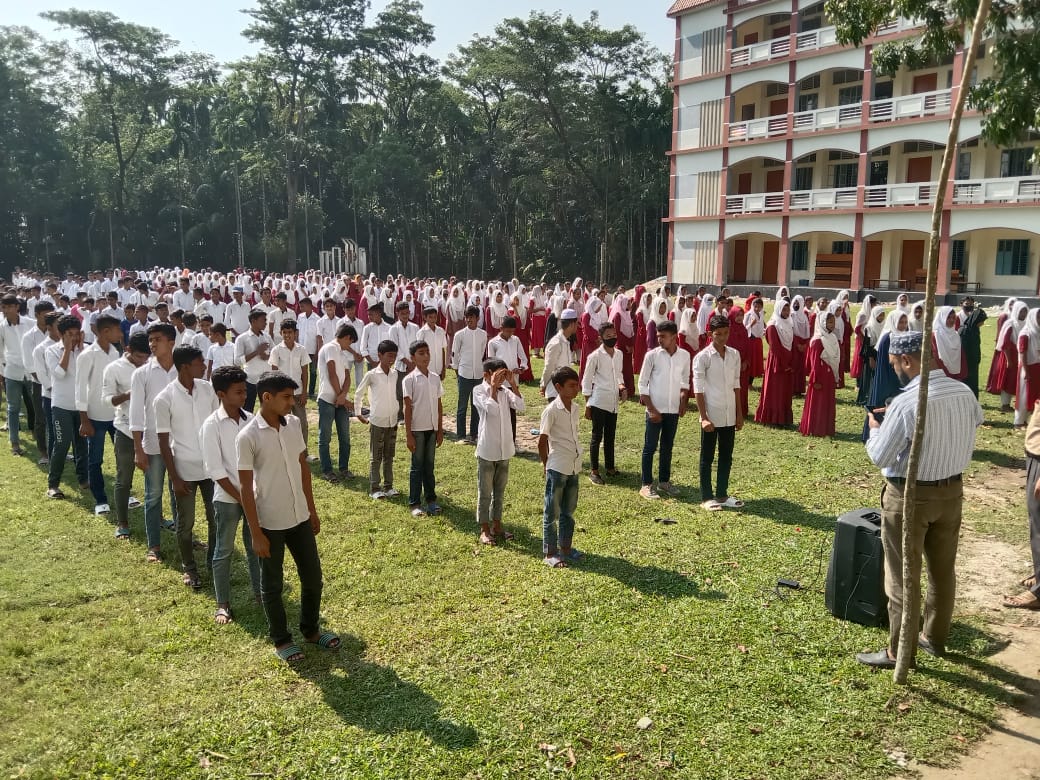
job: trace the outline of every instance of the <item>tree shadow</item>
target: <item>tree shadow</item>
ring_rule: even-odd
[[[780,522],[785,524],[812,528],[823,531],[833,532],[835,528],[836,518],[832,516],[819,514],[783,498],[748,499],[740,513]]]

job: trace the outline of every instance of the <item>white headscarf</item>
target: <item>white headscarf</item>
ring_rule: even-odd
[[[693,307],[687,307],[683,309],[678,332],[683,335],[687,342],[696,345],[698,341],[701,332],[697,322],[699,318],[695,313]]]
[[[864,297],[862,305],[855,321],[854,328],[863,328],[868,324],[873,309],[877,304],[877,300],[875,296],[868,294]]]
[[[608,317],[606,305],[598,295],[599,290],[594,290],[585,307],[585,313],[589,315],[589,326],[596,330],[607,321]]]
[[[1024,327],[1020,335],[1027,335],[1027,350],[1025,354],[1025,363],[1029,365],[1040,363],[1040,309],[1036,308],[1029,310]]]
[[[784,309],[791,310],[791,305],[784,301],[780,301],[776,306],[772,315],[769,321],[769,325],[774,326],[781,343],[785,349],[791,350],[793,343],[794,331],[790,316],[784,318],[781,316]]]
[[[791,302],[791,312],[788,320],[792,323],[794,335],[801,339],[810,339],[809,320],[804,308],[804,298],[800,295],[796,295]]]
[[[911,312],[911,306],[908,294],[904,293],[900,293],[897,297],[896,306],[896,310],[901,311],[907,314],[909,319]],[[906,303],[901,303],[902,299],[906,299]]]
[[[1002,348],[1006,334],[1012,337],[1015,349],[1017,350],[1017,343],[1019,335],[1025,326],[1025,322],[1019,319],[1023,310],[1028,311],[1028,307],[1026,303],[1022,301],[1017,301],[1013,304],[1011,313],[1002,328],[997,340],[998,349]]]
[[[819,313],[816,318],[813,336],[810,343],[819,340],[823,347],[821,357],[831,369],[836,380],[839,374],[840,364],[840,343],[834,332],[826,330],[826,323],[828,316],[834,316],[836,322],[840,314],[842,304],[836,301],[828,308],[827,313]]]
[[[746,312],[744,319],[744,326],[750,338],[762,338],[764,334],[765,328],[764,314],[761,312],[756,312],[754,306]]]
[[[505,300],[505,295],[502,290],[497,290],[494,294],[491,301],[488,306],[492,325],[496,328],[501,328],[503,319],[508,315],[508,306]],[[499,296],[503,297],[501,301],[498,300]]]
[[[902,310],[898,307],[888,314],[882,330],[882,334],[887,333],[899,332],[898,325],[899,321],[905,316],[909,322],[909,315],[906,311]],[[909,323],[907,328],[909,331]]]
[[[933,333],[936,343],[938,355],[943,364],[951,371],[955,373],[960,371],[962,349],[961,338],[956,326],[948,327],[946,323],[949,316],[956,311],[952,306],[943,306],[938,309],[933,320]]]
[[[924,314],[926,306],[923,300],[912,305],[909,317],[909,326],[911,331],[918,332],[923,332],[924,328]],[[921,313],[920,317],[916,317],[915,313],[920,308]]]
[[[668,321],[668,301],[663,297],[659,296],[653,299],[651,310],[651,319],[657,327],[664,322]]]
[[[864,328],[864,334],[872,347],[876,348],[882,334],[883,334],[886,320],[884,307],[876,304],[871,310],[866,324]],[[881,321],[877,321],[879,316],[882,317]]]
[[[617,295],[611,305],[609,315],[612,323],[615,316],[619,316],[621,334],[626,338],[632,338],[635,334],[635,330],[631,314],[629,310],[630,306],[629,299],[624,293]]]
[[[702,300],[698,311],[697,322],[698,329],[700,333],[708,333],[708,325],[714,309],[715,299],[713,295],[706,293]]]

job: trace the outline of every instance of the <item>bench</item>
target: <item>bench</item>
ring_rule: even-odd
[[[905,290],[907,287],[907,280],[903,279],[886,279],[876,278],[870,280],[870,289],[891,291],[892,290]]]
[[[827,254],[821,253],[816,256],[814,279],[814,287],[832,287],[847,288],[851,286],[852,270],[852,256],[845,254]]]

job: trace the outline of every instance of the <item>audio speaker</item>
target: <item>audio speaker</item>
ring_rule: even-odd
[[[887,601],[884,588],[884,556],[881,538],[881,514],[879,509],[858,509],[846,513],[837,518],[833,547],[826,582],[825,601],[828,611],[836,617],[868,626],[886,626],[888,622]]]

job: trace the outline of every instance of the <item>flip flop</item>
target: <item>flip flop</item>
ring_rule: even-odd
[[[163,559],[160,553],[156,550],[149,549],[146,553],[146,563],[161,563]]]
[[[1016,608],[1036,611],[1040,609],[1040,598],[1034,597],[1033,601],[1021,602],[1024,596],[1004,597],[1002,606],[1006,608]]]
[[[416,506],[411,509],[411,515],[417,518],[426,516],[427,512],[423,510],[420,506]]]
[[[230,610],[222,607],[216,610],[214,617],[215,622],[219,625],[226,625],[234,622],[234,620]],[[219,619],[223,617],[223,621]]]
[[[438,515],[442,513],[442,508],[439,504],[435,503],[430,503],[426,508],[427,514],[432,515]]]
[[[713,499],[701,503],[700,507],[708,511],[720,511],[723,505]]]
[[[744,502],[732,496],[728,496],[725,502],[721,502],[719,506],[726,508],[741,508],[744,506]]]
[[[304,655],[301,649],[295,643],[291,643],[283,648],[275,648],[274,652],[277,657],[288,664],[293,664],[303,660]]]
[[[567,563],[558,555],[551,556],[548,556],[543,559],[543,563],[547,566],[554,569],[565,568],[567,567]]]
[[[584,553],[576,548],[572,548],[568,553],[563,553],[561,550],[560,557],[565,560],[575,562],[584,557]]]
[[[117,528],[115,531],[115,539],[124,541],[128,541],[130,539],[131,533],[129,528]]]
[[[187,586],[192,588],[193,590],[198,591],[202,589],[202,583],[198,573],[185,572],[182,578],[183,583]]]
[[[503,529],[495,533],[495,536],[505,541],[510,541],[514,540],[515,536],[512,532],[507,531]]]
[[[332,651],[338,650],[341,645],[341,640],[338,635],[331,631],[327,631],[321,633],[316,640],[307,640],[309,644],[314,644],[324,649]]]
[[[493,536],[482,532],[480,536],[480,543],[487,546],[496,546],[496,542]]]
[[[1035,576],[1030,576],[1020,581],[1020,585],[1025,588],[1030,589],[1035,586],[1037,581]]]

